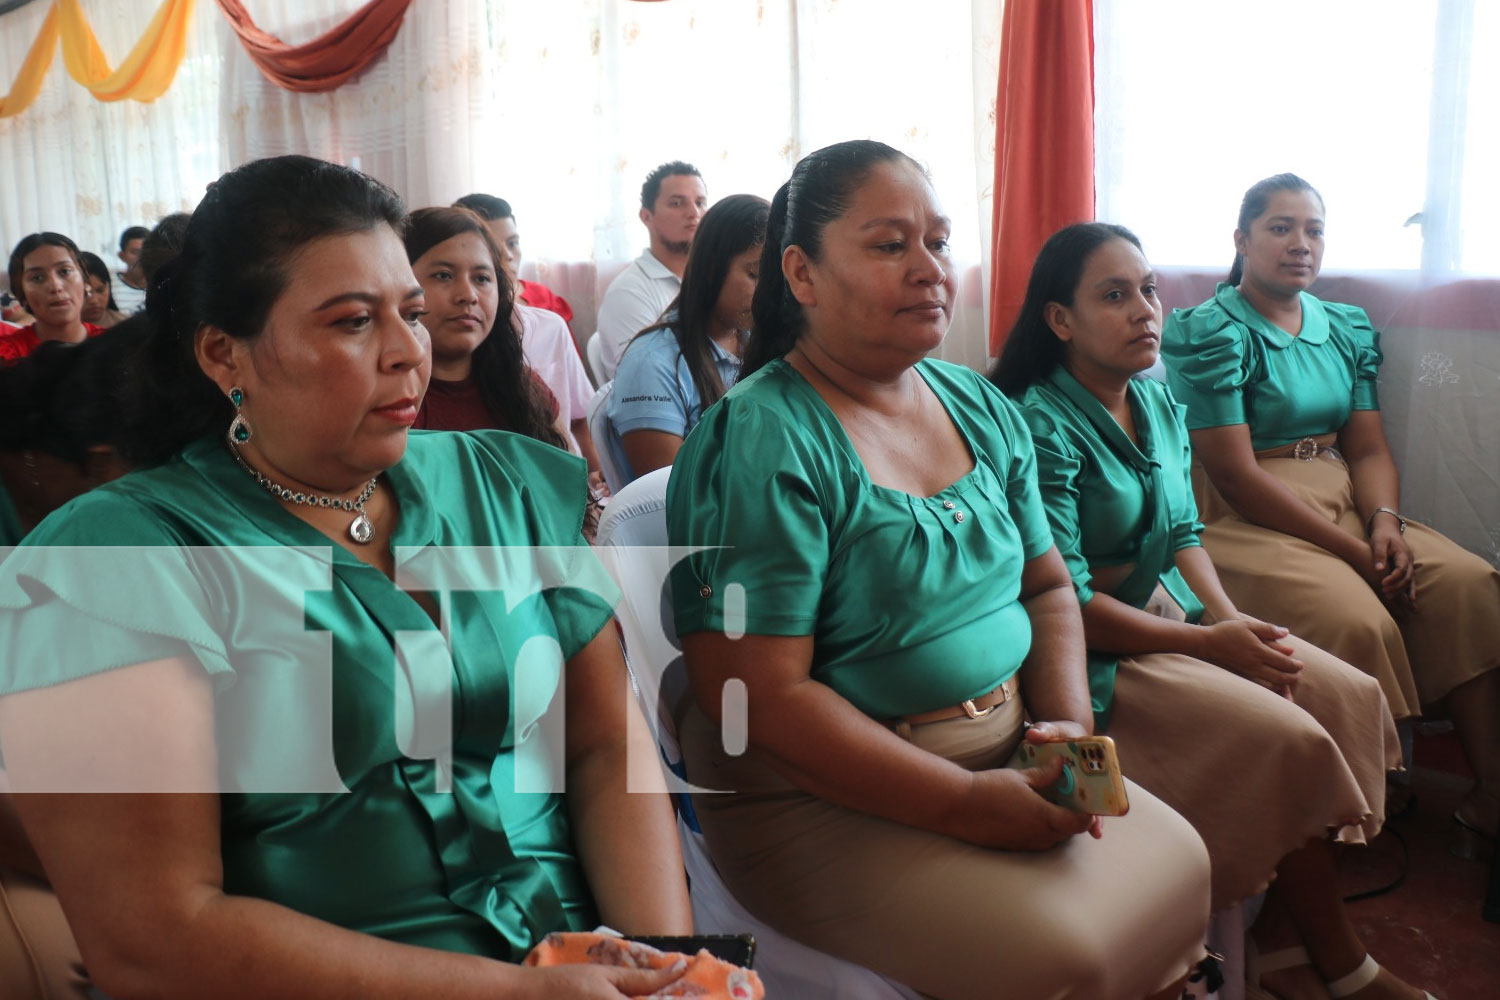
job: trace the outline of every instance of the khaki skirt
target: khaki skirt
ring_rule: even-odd
[[[1272,880],[1281,857],[1318,837],[1359,844],[1378,833],[1383,820],[1386,771],[1402,766],[1398,737],[1379,684],[1374,679],[1295,636],[1286,640],[1304,666],[1292,701],[1220,667],[1182,654],[1147,654],[1120,659],[1109,733],[1115,741],[1122,771],[1183,815],[1206,842],[1212,866],[1212,906],[1215,911],[1259,892]],[[1145,610],[1181,621],[1184,613],[1160,586]]]
[[[781,777],[752,748],[737,758],[724,753],[717,728],[694,707],[683,722],[683,749],[690,780],[701,787],[734,790],[733,794],[697,794],[693,799],[711,856],[731,892],[754,915],[813,948],[853,961],[941,1000],[992,1000],[996,997],[1095,1000],[1137,1000],[1172,983],[1203,955],[1203,936],[1208,917],[1208,859],[1201,840],[1188,823],[1142,787],[1128,783],[1129,815],[1105,820],[1101,841],[1082,834],[1044,853],[989,850],[839,806],[801,791]],[[982,719],[961,718],[910,727],[910,742],[972,770],[1003,766],[1021,738],[1021,699],[1013,699]]]
[[[1238,515],[1195,463],[1194,485],[1205,527],[1202,539],[1229,597],[1244,613],[1288,627],[1297,635],[1378,679],[1397,721],[1421,713],[1422,706],[1436,704],[1458,686],[1500,666],[1500,572],[1429,527],[1409,521],[1405,537],[1415,557],[1417,599],[1415,611],[1395,617],[1358,572],[1336,556],[1308,541],[1248,522]],[[1353,498],[1349,467],[1335,452],[1325,450],[1333,435],[1317,439],[1324,448],[1310,461],[1291,456],[1291,446],[1257,453],[1259,465],[1325,518],[1356,538],[1369,541]]]

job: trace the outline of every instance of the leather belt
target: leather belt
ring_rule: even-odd
[[[910,725],[919,725],[965,717],[977,720],[988,715],[997,707],[1019,695],[1019,678],[1016,674],[1009,679],[989,692],[972,699],[967,699],[960,704],[890,720],[886,724],[891,725],[904,722]]]

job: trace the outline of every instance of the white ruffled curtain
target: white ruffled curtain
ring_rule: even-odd
[[[1316,295],[1364,306],[1381,334],[1385,356],[1380,388],[1384,424],[1402,477],[1402,509],[1500,566],[1500,336],[1500,135],[1500,3],[1478,0],[1263,0],[1253,9],[1191,0],[1096,0],[1096,140],[1098,217],[1134,228],[1155,264],[1166,267],[1163,302],[1181,307],[1204,300],[1228,270],[1239,202],[1249,184],[1280,171],[1296,172],[1319,188],[1327,204],[1327,249]]]
[[[213,24],[220,19],[211,0],[201,0],[196,11],[186,56],[172,88],[156,103],[100,102],[67,75],[59,50],[36,102],[20,116],[0,119],[0,239],[6,259],[13,244],[29,233],[45,230],[61,232],[116,267],[119,232],[131,225],[153,225],[163,214],[192,209],[206,184],[219,175],[218,65]],[[158,4],[82,0],[83,11],[110,63],[117,66],[143,34]],[[42,0],[0,18],[0,88],[10,87],[52,4]]]
[[[392,185],[412,206],[447,203],[474,190],[506,197],[516,209],[529,271],[569,298],[575,309],[574,333],[589,335],[602,287],[647,241],[637,218],[640,184],[651,167],[670,159],[688,159],[703,171],[712,198],[743,191],[771,196],[801,154],[853,136],[883,139],[925,162],[954,225],[954,246],[962,277],[960,303],[942,356],[980,368],[986,360],[982,294],[986,284],[1000,6],[995,0],[933,0],[916,17],[908,0],[673,0],[669,2],[492,0],[414,3],[390,49],[361,76],[330,94],[293,94],[262,78],[210,0],[201,0],[189,57],[175,86],[155,105],[99,104],[55,67],[40,101],[25,115],[0,123],[0,222],[9,241],[45,225],[80,237],[85,246],[111,250],[120,228],[194,205],[205,184],[223,170],[258,157],[296,151],[356,166]],[[292,45],[314,38],[356,11],[362,0],[251,0],[245,6],[260,27]],[[144,28],[150,5],[83,2],[110,57],[121,58]],[[0,79],[12,79],[48,5],[38,3],[6,17],[0,45]]]

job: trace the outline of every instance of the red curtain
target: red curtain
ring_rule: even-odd
[[[996,153],[993,210],[990,353],[997,357],[1018,313],[1034,257],[1048,236],[1067,224],[1094,218],[1093,69],[1092,0],[1006,0],[1003,11],[1000,68],[996,109]]]
[[[363,70],[382,53],[395,37],[411,0],[372,0],[324,35],[299,46],[290,46],[255,25],[239,0],[218,0],[218,4],[253,61],[265,76],[280,87],[297,92],[320,92],[332,90]]]

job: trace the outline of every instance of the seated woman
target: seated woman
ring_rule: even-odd
[[[109,268],[98,255],[88,252],[81,252],[80,258],[85,274],[84,300],[81,315],[83,322],[108,329],[126,318],[116,307],[112,294]]]
[[[14,788],[19,813],[100,989],[113,997],[612,997],[651,993],[681,973],[598,968],[523,968],[513,963],[550,931],[607,924],[630,933],[688,933],[691,919],[671,808],[664,794],[627,794],[625,760],[656,760],[649,734],[632,713],[628,681],[606,604],[571,574],[445,585],[421,569],[426,556],[507,545],[574,554],[579,574],[592,564],[578,534],[587,493],[582,461],[520,436],[487,432],[408,435],[429,375],[422,295],[396,233],[405,212],[392,191],[354,171],[298,156],[249,163],[215,182],[192,217],[182,253],[150,285],[151,340],[141,371],[149,416],[136,451],[150,467],[89,492],[47,518],[0,567],[0,742]],[[545,712],[566,712],[566,732],[546,746],[536,730]],[[633,780],[658,780],[654,765]]]
[[[44,343],[22,362],[0,369],[0,547],[14,545],[49,512],[81,494],[130,470],[119,451],[122,377],[131,353],[139,346],[141,327],[127,322],[81,344]],[[0,768],[0,996],[22,1000],[89,996],[89,982],[67,921],[15,813],[4,771]]]
[[[414,426],[421,429],[450,430],[502,429],[512,431],[566,450],[556,397],[526,364],[520,340],[511,321],[511,294],[497,261],[499,252],[482,221],[470,211],[456,208],[425,208],[412,212],[406,222],[405,243],[408,259],[424,292],[427,308],[420,320],[431,338],[433,375]]]
[[[630,340],[618,366],[608,407],[610,433],[606,443],[626,483],[656,469],[671,465],[684,439],[707,409],[734,383],[750,321],[750,307],[757,280],[769,206],[764,199],[751,195],[732,195],[716,203],[701,219],[684,272],[681,290],[661,321]]]
[[[85,272],[80,251],[70,238],[57,233],[33,233],[19,241],[11,255],[8,268],[11,291],[34,319],[29,324],[0,333],[0,364],[14,362],[28,355],[42,342],[57,341],[76,343],[102,332],[103,327],[83,321],[81,314],[85,299]]]
[[[1306,291],[1319,274],[1324,246],[1324,205],[1318,193],[1299,177],[1283,173],[1255,184],[1245,195],[1234,236],[1236,263],[1211,300],[1191,309],[1174,311],[1163,328],[1163,352],[1173,393],[1185,404],[1195,457],[1207,479],[1197,481],[1205,529],[1202,540],[1236,606],[1261,618],[1284,623],[1303,638],[1378,678],[1397,721],[1438,706],[1451,717],[1478,782],[1455,814],[1460,833],[1494,842],[1500,808],[1500,574],[1483,560],[1400,513],[1399,478],[1382,427],[1376,384],[1382,358],[1378,337],[1363,309],[1319,300]]]
[[[1367,987],[1360,983],[1366,955],[1339,899],[1333,841],[1362,843],[1379,830],[1383,816],[1385,771],[1400,765],[1400,745],[1378,682],[1275,626],[1238,613],[1223,591],[1198,538],[1187,431],[1165,386],[1137,375],[1156,362],[1162,320],[1153,273],[1134,235],[1120,226],[1085,222],[1052,235],[1037,256],[1024,303],[991,380],[1021,404],[1035,444],[1038,480],[1055,539],[1082,605],[1096,728],[1114,736],[1123,772],[1157,794],[1192,823],[1206,843],[1213,867],[1213,907],[1226,908],[1276,882],[1254,928],[1254,940],[1267,954],[1250,962],[1252,996],[1323,997],[1311,960],[1335,997],[1422,997],[1387,974]]]
[[[1053,805],[1037,792],[1058,779],[1060,765],[1028,771],[1004,766],[1023,739],[1023,709],[1035,722],[1024,738],[1037,742],[1080,736],[1092,730],[1077,604],[1037,495],[1030,438],[1015,408],[975,372],[922,358],[943,340],[957,284],[947,245],[949,225],[923,172],[910,158],[881,143],[853,140],[805,156],[772,201],[744,375],[686,440],[674,464],[666,501],[671,543],[706,548],[677,564],[671,577],[675,612],[695,700],[681,729],[689,780],[733,793],[697,795],[695,805],[712,856],[729,889],[756,916],[812,947],[861,964],[938,998],[1042,997],[1099,1000],[1177,995],[1176,985],[1200,956],[1208,911],[1208,870],[1202,842],[1184,820],[1139,786],[1129,785],[1130,814],[1106,822]],[[737,689],[749,697],[744,717],[722,708]]]

